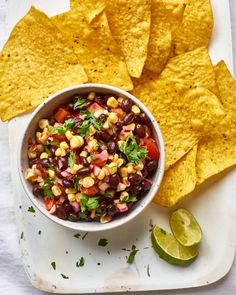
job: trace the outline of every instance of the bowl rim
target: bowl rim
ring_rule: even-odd
[[[163,179],[165,163],[165,149],[163,137],[159,126],[155,118],[149,110],[140,100],[130,93],[116,87],[104,84],[89,83],[87,84],[79,84],[65,88],[51,95],[40,104],[32,113],[28,119],[26,124],[22,130],[22,134],[17,153],[17,165],[21,183],[26,194],[35,207],[45,216],[56,223],[62,226],[75,230],[86,232],[97,232],[114,229],[115,228],[125,224],[136,217],[150,204],[158,190]],[[153,183],[150,191],[144,197],[140,199],[139,203],[133,211],[129,212],[125,215],[106,224],[96,223],[97,226],[94,226],[95,223],[89,222],[71,222],[67,220],[63,220],[49,213],[46,209],[41,206],[32,192],[27,186],[22,165],[22,159],[23,143],[29,127],[34,118],[42,109],[46,107],[48,103],[60,96],[74,90],[79,90],[83,89],[89,93],[91,88],[100,88],[98,91],[106,90],[112,93],[117,94],[117,93],[132,100],[135,104],[139,106],[144,113],[148,116],[152,123],[152,126],[155,132],[159,142],[160,157],[158,164],[158,168],[153,177]],[[94,227],[89,227],[92,223]],[[80,224],[83,225],[80,229]]]

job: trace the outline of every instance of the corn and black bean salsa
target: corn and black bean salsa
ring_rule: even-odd
[[[39,120],[35,138],[31,138],[28,147],[29,168],[25,172],[25,178],[32,183],[32,191],[36,197],[44,199],[44,203],[47,210],[61,219],[73,221],[97,221],[103,223],[109,222],[116,216],[130,210],[132,206],[150,190],[152,183],[151,177],[158,167],[159,151],[156,143],[153,138],[149,118],[130,99],[92,92],[87,95],[74,95],[68,104],[60,106],[51,117]]]

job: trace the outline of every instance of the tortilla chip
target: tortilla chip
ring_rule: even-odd
[[[176,83],[181,83],[190,87],[196,86],[200,86],[204,87],[208,89],[217,95],[218,95],[218,90],[216,85],[215,74],[213,66],[210,57],[206,48],[202,47],[187,53],[171,58],[163,71],[160,76],[160,79],[167,79]]]
[[[138,86],[131,92],[135,95],[148,107],[155,117],[160,126],[164,139],[166,151],[166,170],[175,163],[189,151],[202,137],[210,132],[225,115],[220,102],[216,96],[208,90],[201,87],[191,88],[165,80],[152,80]]]
[[[226,114],[225,118],[217,125],[214,131],[208,138],[201,142],[198,149],[197,158],[197,183],[199,184],[203,182],[208,178],[236,164],[236,83],[231,75],[224,62],[222,61],[215,66],[216,79],[220,94],[220,97],[225,110]]]
[[[54,93],[61,89],[69,86],[83,83],[87,81],[87,77],[84,71],[72,49],[68,47],[67,42],[57,28],[45,14],[32,7],[26,16],[20,20],[13,30],[8,41],[2,51],[0,58],[0,116],[3,121],[8,120],[36,106],[45,100],[49,95]]]
[[[124,55],[129,72],[132,77],[140,78],[147,56],[147,50],[149,38],[150,31],[151,13],[150,0],[134,0],[130,1],[118,0],[108,1],[106,11],[110,28],[113,35]]]
[[[210,0],[186,0],[187,4],[184,13],[182,22],[178,28],[174,31],[173,38],[174,51],[176,55],[190,51],[200,47],[208,47],[210,39],[212,34],[214,21],[213,16]]]
[[[70,5],[72,10],[74,10],[79,9],[83,14],[86,20],[89,24],[100,14],[104,11],[106,5],[106,1],[104,0],[85,0],[87,1],[81,0],[70,0]]]
[[[162,182],[157,194],[153,200],[154,203],[167,207],[171,207],[177,204],[181,200],[189,193],[193,191],[196,185],[196,169],[195,164],[196,166],[197,145],[195,145],[188,153],[170,168],[166,171]]]
[[[129,76],[127,68],[124,59],[111,34],[105,13],[103,13],[96,18],[90,25],[86,22],[82,13],[79,9],[75,9],[68,12],[52,18],[54,22],[73,44],[73,49],[79,58],[82,65],[83,65],[88,76],[89,82],[107,84],[121,88],[125,90],[130,90],[134,87]]]

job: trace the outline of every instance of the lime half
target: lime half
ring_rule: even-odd
[[[180,244],[187,247],[192,246],[197,244],[201,241],[202,237],[202,232],[200,227],[193,215],[188,211],[186,209],[180,208],[173,212],[170,217],[170,226],[173,233],[173,234]]]
[[[161,258],[170,263],[173,264],[181,265],[186,264],[191,262],[197,257],[198,253],[197,249],[194,247],[185,247],[180,244],[171,233],[167,233],[166,231],[161,228],[157,226],[155,226],[152,232],[151,239],[152,237],[152,243],[155,250],[160,257]]]

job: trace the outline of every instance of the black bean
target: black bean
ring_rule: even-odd
[[[109,184],[113,187],[117,187],[118,183],[119,185],[120,179],[120,178],[118,174],[116,172],[114,175],[113,173],[110,177]]]
[[[138,174],[134,173],[130,173],[132,174],[129,174],[128,179],[129,182],[136,185],[140,183],[142,181],[142,177]]]
[[[132,107],[133,104],[131,100],[127,98],[126,98],[124,99],[123,100],[121,106],[122,110],[126,112],[127,113],[131,111]]]
[[[139,196],[140,191],[140,187],[136,185],[131,185],[129,188],[129,194],[132,195]]]
[[[68,168],[68,161],[67,157],[60,157],[59,161],[61,164],[61,168],[59,169],[64,170]]]
[[[63,206],[67,213],[68,211],[68,213],[71,212],[72,212],[72,206],[68,203],[64,203]]]
[[[150,123],[150,121],[146,114],[144,113],[140,113],[142,114],[139,114],[136,118],[139,123],[146,124]]]
[[[107,117],[107,115],[103,114],[101,114],[98,119],[100,121],[103,123],[106,121]]]
[[[111,137],[110,134],[109,135],[106,131],[102,131],[99,133],[101,140],[102,140],[106,142],[110,140]]]
[[[142,125],[138,123],[135,127],[135,131],[134,129],[136,135],[141,138],[144,138],[145,136],[145,132],[146,134],[145,130],[145,126]]]
[[[151,186],[151,184],[150,180],[147,179],[143,179],[140,185],[142,189],[142,191],[146,192],[150,190]]]
[[[148,175],[148,171],[146,167],[144,165],[144,167],[141,172],[142,172],[143,177],[146,178]]]
[[[45,159],[41,159],[40,161],[43,167],[47,169],[49,164],[49,159],[47,158],[43,158]]]
[[[74,186],[74,185],[73,181],[63,178],[62,181],[62,185],[67,188],[73,188]]]
[[[57,177],[62,178],[61,171],[57,166],[54,166],[54,170]]]
[[[124,165],[128,162],[127,158],[125,154],[121,152],[119,152],[118,156],[119,154],[119,158],[123,159],[124,163]]]
[[[38,158],[34,158],[36,159],[30,159],[29,162],[29,167],[31,167],[35,164],[36,164],[41,160]]]
[[[52,127],[56,122],[56,121],[54,117],[52,117],[49,119],[49,123]]]
[[[82,168],[77,171],[77,175],[81,176],[85,176],[90,174],[91,172],[91,171],[90,167],[86,167]]]
[[[73,103],[69,103],[67,106],[67,109],[70,111],[74,111],[74,104]]]
[[[117,213],[117,209],[115,205],[113,204],[109,204],[107,207],[107,214],[111,216],[113,216]]]
[[[88,167],[90,165],[89,162],[88,162],[86,157],[81,157],[83,156],[80,157],[82,165],[86,167]]]
[[[80,118],[73,118],[73,126],[72,127],[74,131],[77,131],[78,127],[82,124],[83,120]]]
[[[107,208],[107,203],[104,201],[100,203],[100,207],[103,212],[105,212]]]
[[[40,188],[39,184],[37,183],[33,185],[32,192],[35,196],[39,198],[42,197],[43,197],[43,190],[41,189]]]
[[[97,94],[96,95],[94,101],[104,108],[107,109],[106,101],[101,95]]]
[[[56,211],[55,213],[57,217],[64,220],[68,218],[68,213],[65,208],[61,205],[59,205],[56,207]]]
[[[147,169],[149,174],[153,173],[157,168],[158,166],[158,161],[154,160],[150,160],[146,165]]]
[[[118,148],[118,147],[117,143],[113,141],[113,142],[108,143],[108,152],[111,154],[115,154],[117,152]]]
[[[68,220],[72,222],[75,222],[79,220],[79,216],[77,214],[70,212],[68,215]]]
[[[134,120],[135,116],[133,112],[129,112],[131,113],[126,114],[124,118],[124,123],[127,125],[131,124]]]
[[[121,131],[121,130],[124,125],[124,121],[119,121],[115,124],[114,128],[115,126],[116,131]]]
[[[99,152],[102,152],[103,150],[107,150],[107,147],[105,143],[101,143],[98,149]]]
[[[50,146],[50,150],[54,155],[57,149],[57,147],[53,145]]]

